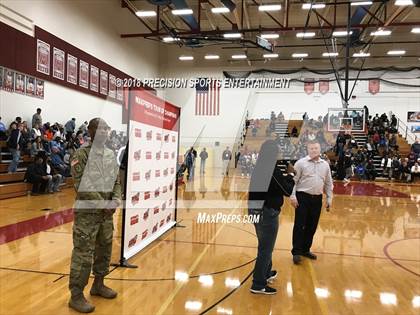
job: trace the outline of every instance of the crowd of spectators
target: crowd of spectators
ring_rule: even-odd
[[[83,122],[77,129],[76,124],[76,118],[72,118],[64,124],[58,123],[43,122],[42,115],[42,111],[39,107],[36,112],[32,117],[32,122],[23,121],[21,117],[16,117],[7,130],[0,117],[0,136],[1,140],[6,141],[8,149],[12,157],[11,161],[8,167],[8,173],[14,173],[18,171],[19,161],[23,155],[29,156],[33,159],[33,163],[26,170],[25,180],[33,184],[33,194],[56,191],[63,178],[70,177],[70,167],[69,163],[71,155],[80,147],[86,146],[90,143],[90,139],[87,128],[89,126],[87,121]],[[126,137],[122,132],[118,134],[115,130],[112,130],[106,145],[116,153],[127,141]]]

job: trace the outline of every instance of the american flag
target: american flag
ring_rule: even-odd
[[[196,85],[195,115],[200,116],[216,116],[220,114],[220,87],[218,86],[217,81],[213,80],[209,83],[204,77],[201,81],[201,78]]]

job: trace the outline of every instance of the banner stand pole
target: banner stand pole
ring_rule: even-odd
[[[126,211],[127,211],[126,207],[127,201],[127,192],[128,170],[128,161],[126,167],[125,165],[124,180],[124,195],[125,201],[123,201],[122,216],[121,246],[120,259],[119,263],[114,263],[110,265],[113,266],[128,268],[138,268],[138,265],[129,264],[127,259],[124,257],[125,227]],[[125,150],[124,155],[128,155],[129,145],[130,130],[131,102],[131,94],[129,90],[127,102],[128,102],[128,110],[127,108],[128,113],[127,128],[127,141]],[[129,157],[127,157],[127,162],[128,160]]]
[[[185,224],[184,226],[179,223],[183,220],[177,221],[178,206],[177,208],[178,200],[178,169],[175,173],[176,180],[175,181],[175,216],[174,221],[175,219],[176,223],[173,227],[176,228],[186,228]],[[178,126],[178,136],[177,155],[177,166],[178,164],[179,155],[180,149],[180,130],[181,110],[179,111]]]

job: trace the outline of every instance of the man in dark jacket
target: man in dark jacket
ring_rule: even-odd
[[[24,142],[22,135],[22,132],[23,128],[22,124],[18,124],[14,123],[12,123],[10,127],[11,131],[10,135],[7,141],[7,145],[12,156],[12,160],[8,168],[8,173],[15,173],[17,170],[18,165],[20,158],[20,152],[23,148]]]
[[[37,155],[34,160],[34,161],[27,169],[25,176],[26,181],[32,184],[32,195],[38,195],[41,193],[45,193],[50,177],[46,173],[43,164],[43,159],[41,155]]]

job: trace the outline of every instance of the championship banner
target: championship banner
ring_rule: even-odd
[[[369,92],[374,95],[378,93],[380,90],[380,81],[377,79],[371,79],[373,80],[369,80],[369,84],[368,89],[369,87]]]
[[[319,81],[319,90],[321,94],[325,94],[329,92],[329,81],[321,81],[323,80]]]
[[[313,93],[314,91],[314,87],[315,89],[313,79],[306,79],[304,83],[304,89],[305,93],[309,95]]]
[[[123,235],[122,260],[129,259],[168,230],[175,225],[176,197],[176,176],[178,149],[178,141],[180,109],[173,105],[144,90],[130,90],[128,133],[129,137],[128,146],[126,194],[126,202],[123,225]]]

